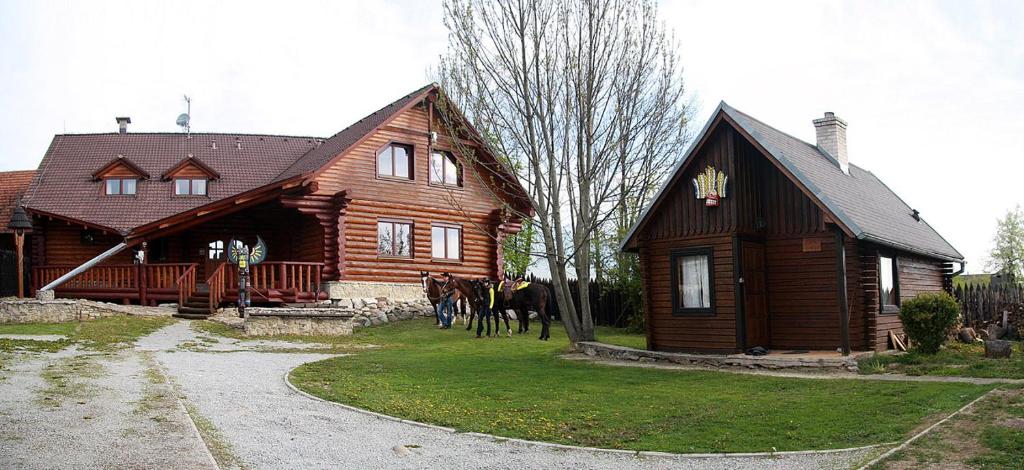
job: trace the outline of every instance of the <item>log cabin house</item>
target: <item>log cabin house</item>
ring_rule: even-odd
[[[889,332],[903,333],[898,315],[900,302],[923,292],[949,290],[955,262],[963,270],[963,256],[872,173],[849,163],[846,146],[846,123],[831,112],[815,121],[817,144],[805,143],[722,103],[623,242],[622,250],[639,254],[648,349],[656,350],[731,353],[758,346],[776,350],[883,350],[890,347]]]
[[[254,303],[306,302],[326,298],[326,282],[350,287],[353,297],[376,297],[374,287],[383,285],[420,295],[420,271],[499,277],[502,260],[501,238],[520,229],[519,221],[509,214],[531,212],[523,188],[455,108],[445,105],[439,87],[428,85],[395,101],[328,138],[226,133],[127,133],[128,118],[118,118],[120,132],[97,134],[67,134],[55,136],[22,200],[34,223],[30,246],[32,289],[38,290],[88,262],[98,264],[53,288],[55,295],[147,304],[166,302],[213,307],[237,299],[236,271],[226,267],[225,253],[232,237],[253,244],[258,235],[267,242],[268,260],[251,268]]]

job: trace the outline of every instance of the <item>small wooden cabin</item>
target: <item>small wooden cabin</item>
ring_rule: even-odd
[[[35,223],[30,251],[33,289],[38,289],[122,243],[123,249],[100,260],[100,264],[53,289],[57,295],[149,304],[200,299],[212,308],[237,296],[234,270],[225,268],[227,244],[233,237],[253,245],[258,235],[268,246],[267,262],[252,267],[253,301],[275,303],[324,299],[323,282],[347,283],[353,286],[379,285],[419,293],[421,271],[476,277],[498,277],[502,266],[501,238],[520,229],[515,215],[532,211],[522,186],[454,107],[445,105],[440,87],[430,84],[404,96],[328,138],[234,133],[128,133],[128,118],[118,118],[120,133],[56,135],[22,200]],[[361,297],[377,297],[370,288]]]
[[[849,163],[846,148],[846,123],[831,113],[815,121],[817,144],[803,142],[722,103],[622,244],[623,250],[639,254],[648,347],[653,350],[733,353],[757,346],[775,350],[883,350],[890,347],[889,332],[903,333],[898,315],[900,302],[922,292],[950,290],[955,263],[963,267],[963,256],[872,173]]]

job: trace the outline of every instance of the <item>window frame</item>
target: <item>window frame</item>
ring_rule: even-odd
[[[899,258],[895,253],[887,252],[878,252],[877,259],[877,264],[878,280],[877,284],[878,290],[878,306],[880,314],[898,314],[900,310],[901,299],[900,294],[899,265]],[[883,290],[882,281],[882,258],[887,258],[892,260],[892,270],[893,286],[892,291],[895,293],[896,305],[892,305],[886,304],[882,294]]]
[[[391,141],[378,149],[374,154],[375,175],[377,179],[400,182],[415,182],[415,157],[416,147],[414,144],[397,141]],[[385,151],[394,147],[405,147],[408,155],[408,177],[394,175],[394,154],[392,151],[391,164],[392,175],[381,174],[380,155]]]
[[[463,171],[463,166],[456,157],[454,153],[449,150],[435,148],[431,153],[427,163],[428,179],[428,184],[439,187],[452,188],[464,188]],[[452,184],[446,182],[447,170],[447,165],[442,165],[442,172],[440,176],[440,181],[434,181],[432,167],[433,158],[435,154],[440,155],[446,160],[450,160],[455,169],[456,175],[456,182]]]
[[[133,197],[137,195],[140,178],[134,177],[135,178],[125,177],[108,177],[103,179],[103,194],[107,196],[124,196]],[[134,180],[134,188],[133,192],[129,194],[124,192],[124,180]],[[113,181],[118,181],[118,193],[110,193],[108,183]]]
[[[173,177],[171,190],[174,197],[208,197],[211,180],[207,178],[201,178],[180,176],[182,177]],[[177,186],[179,181],[188,181],[188,193],[180,194],[178,193]],[[204,193],[198,195],[195,191],[195,181],[205,181],[204,189]]]
[[[463,227],[457,224],[433,222],[431,225],[431,245],[430,252],[432,262],[457,263],[461,263],[464,259],[464,234]],[[442,228],[444,235],[444,251],[445,257],[438,257],[434,256],[434,228]],[[456,258],[448,257],[448,230],[457,230],[459,239],[458,242],[459,256]]]
[[[669,258],[670,281],[672,309],[672,316],[715,316],[715,307],[716,303],[715,290],[714,247],[694,247],[690,248],[671,250]],[[706,256],[708,261],[708,284],[709,307],[682,307],[678,289],[681,274],[678,271],[678,261],[682,258],[691,256]]]
[[[415,255],[415,225],[414,221],[406,219],[399,219],[381,218],[377,220],[377,235],[376,250],[378,259],[413,259]],[[409,255],[391,254],[392,255],[380,253],[380,224],[387,224],[391,224],[392,233],[396,233],[397,225],[408,225],[409,229]],[[395,239],[392,239],[392,252],[396,252]]]

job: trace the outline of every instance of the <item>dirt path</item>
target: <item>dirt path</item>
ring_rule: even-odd
[[[1024,384],[1024,379],[985,378],[946,376],[914,376],[899,374],[874,374],[864,375],[850,372],[840,371],[805,372],[758,369],[732,369],[728,368],[716,369],[676,364],[641,362],[598,358],[578,353],[561,355],[562,359],[587,362],[597,364],[622,367],[630,367],[672,370],[713,370],[718,372],[791,378],[814,379],[841,379],[916,382],[967,383],[978,385],[1003,384]]]

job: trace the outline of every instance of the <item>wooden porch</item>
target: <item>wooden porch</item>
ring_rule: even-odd
[[[224,304],[238,301],[238,275],[233,266],[221,261],[206,279],[199,278],[199,263],[115,264],[95,266],[53,289],[57,297],[90,299],[149,305],[176,302],[181,306],[189,305],[194,308],[203,303],[208,314]],[[250,266],[251,302],[259,304],[310,302],[328,298],[320,289],[324,263],[308,262],[274,261]],[[48,265],[33,267],[31,278],[32,293],[77,267],[73,265]]]

